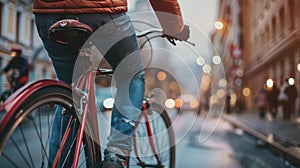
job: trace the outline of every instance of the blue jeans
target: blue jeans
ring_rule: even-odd
[[[94,43],[96,47],[113,69],[117,88],[117,92],[114,106],[112,111],[111,128],[108,145],[110,147],[115,147],[130,151],[132,150],[132,138],[135,120],[139,115],[144,93],[144,70],[139,53],[139,48],[133,26],[128,16],[124,13],[120,13],[116,14],[52,14],[48,15],[44,14],[35,15],[36,24],[39,34],[51,59],[57,75],[58,79],[67,83],[72,83],[72,76],[78,53],[78,48],[71,45],[64,45],[53,42],[48,36],[48,30],[51,25],[57,21],[65,18],[74,19],[78,19],[82,22],[91,26],[95,31],[90,39]],[[50,140],[50,163],[52,163],[59,145],[61,131],[58,129],[62,121],[66,119],[66,117],[62,115],[62,109],[60,108],[56,110]]]

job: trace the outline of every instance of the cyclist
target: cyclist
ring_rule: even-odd
[[[14,46],[13,48],[12,46],[11,52],[10,54],[12,58],[6,66],[1,72],[1,74],[3,73],[7,73],[8,75],[8,79],[10,83],[11,87],[12,90],[15,91],[19,88],[26,84],[28,80],[29,68],[29,64],[26,58],[22,57],[22,48],[19,46]]]
[[[76,19],[88,25],[95,30],[108,23],[113,22],[109,28],[109,32],[103,35],[104,40],[109,40],[115,34],[119,34],[123,37],[118,41],[103,55],[115,72],[115,77],[118,90],[117,91],[115,105],[112,111],[111,128],[110,136],[108,138],[108,142],[102,167],[108,168],[113,167],[123,167],[128,154],[132,150],[133,140],[132,140],[134,125],[134,120],[139,114],[144,94],[144,71],[139,52],[134,52],[139,50],[137,41],[133,26],[129,18],[126,14],[127,10],[127,0],[102,0],[86,1],[62,0],[49,1],[41,0],[34,0],[33,12],[35,15],[35,20],[39,34],[50,57],[54,66],[58,79],[67,83],[71,84],[74,66],[78,55],[78,47],[70,45],[66,45],[53,42],[49,37],[48,30],[51,25],[62,19]],[[177,39],[186,41],[189,37],[189,26],[184,26],[179,5],[177,0],[150,0],[151,5],[155,11],[166,12],[174,15],[176,17],[165,17],[157,13],[160,22],[166,37],[172,42]],[[54,159],[60,139],[60,129],[62,114],[56,110],[50,142],[50,163]],[[122,101],[129,95],[131,101],[130,105]],[[128,64],[119,68],[125,57]],[[96,47],[101,48],[101,46]]]

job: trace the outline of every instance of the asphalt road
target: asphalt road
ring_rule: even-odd
[[[200,117],[197,117],[195,113],[191,112],[186,112],[174,118],[173,116],[173,123],[177,140],[177,168],[251,168],[282,168],[293,167],[289,163],[278,157],[265,146],[259,145],[257,139],[245,133],[241,130],[237,128],[233,128],[230,124],[222,120],[218,120],[217,118],[213,118],[207,119],[203,113]]]

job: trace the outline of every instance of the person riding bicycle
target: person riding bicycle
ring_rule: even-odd
[[[26,84],[28,80],[29,70],[29,64],[27,59],[23,57],[22,56],[22,48],[19,46],[14,46],[13,48],[12,46],[11,52],[10,54],[12,58],[6,66],[1,72],[1,74],[4,73],[8,74],[8,78],[7,78],[11,86],[11,88],[14,92],[15,91]]]
[[[95,41],[99,40],[108,41],[114,34],[118,34],[123,37],[117,41],[103,54],[105,58],[115,72],[114,74],[116,82],[117,90],[115,105],[112,110],[111,129],[110,135],[108,138],[108,142],[102,167],[108,168],[113,167],[123,167],[129,153],[132,149],[133,144],[134,120],[139,114],[144,95],[144,69],[139,52],[138,44],[132,23],[127,15],[127,0],[103,0],[85,1],[63,0],[48,1],[42,0],[34,0],[33,11],[38,32],[43,42],[45,48],[53,63],[58,79],[70,84],[72,83],[72,76],[79,49],[78,46],[56,43],[50,39],[48,29],[56,22],[63,19],[76,19],[83,23],[88,25],[95,31],[101,27],[109,24],[108,32],[101,37],[95,38]],[[166,38],[173,43],[176,40],[187,40],[190,34],[189,27],[184,25],[179,6],[177,0],[150,0],[151,5],[156,12]],[[51,144],[49,158],[50,162],[53,162],[60,140],[60,127],[63,117],[60,109],[55,112],[54,122],[50,140]],[[129,94],[130,104],[122,102]],[[167,17],[162,13],[169,13]],[[120,65],[123,64],[125,59],[126,65]],[[96,47],[101,49],[101,45]]]

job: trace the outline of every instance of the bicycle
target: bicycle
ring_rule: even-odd
[[[19,76],[18,75],[20,70],[14,69],[13,70],[6,74],[6,78],[9,84],[9,89],[3,92],[0,97],[0,104],[1,106],[3,102],[15,91],[20,87],[26,84],[28,80],[28,76],[24,76],[19,79],[15,77]],[[21,84],[21,86],[16,87],[17,83]]]
[[[62,140],[54,161],[52,167],[56,167],[60,162],[63,166],[71,162],[72,167],[96,167],[102,164],[102,154],[100,142],[97,113],[95,101],[94,84],[93,77],[101,75],[113,75],[112,69],[92,69],[91,62],[87,62],[86,70],[81,74],[76,82],[71,86],[60,81],[47,79],[41,80],[31,83],[20,89],[9,97],[0,108],[0,165],[4,167],[48,167],[49,158],[48,154],[50,130],[54,112],[59,107],[63,108],[63,114],[69,117],[67,128],[61,136]],[[156,104],[154,98],[145,98],[141,110],[142,112],[137,121],[134,130],[134,149],[130,154],[130,159],[128,160],[127,167],[175,167],[175,141],[170,119],[163,106]],[[71,39],[81,41],[86,40],[87,33],[91,33],[83,24],[81,26],[69,29],[64,28],[65,32],[71,31],[78,34],[77,39]],[[161,30],[153,29],[136,35],[140,38],[155,33],[161,33]],[[72,128],[79,128],[74,137],[70,137]],[[64,148],[69,139],[73,148],[65,149]],[[62,158],[63,150],[67,151],[66,157]],[[73,158],[70,158],[72,153],[71,149],[75,149]],[[147,38],[148,41],[153,38]]]

